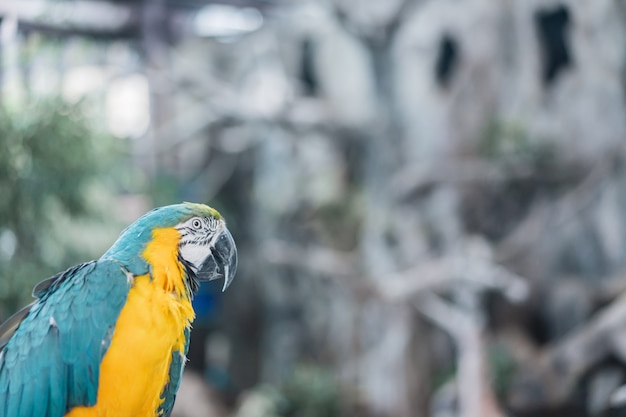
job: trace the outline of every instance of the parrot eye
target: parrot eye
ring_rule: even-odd
[[[198,218],[196,218],[192,220],[191,225],[194,229],[198,230],[202,229],[202,221]]]

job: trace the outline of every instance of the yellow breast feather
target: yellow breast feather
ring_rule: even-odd
[[[185,285],[183,268],[177,257],[180,234],[175,228],[153,230],[153,238],[142,254],[151,266],[151,274],[135,277],[134,282],[116,325],[111,344],[101,364],[97,402],[95,406],[74,408],[66,417],[155,417],[162,401],[160,395],[169,378],[169,369],[173,351],[183,353],[185,344],[184,329],[189,327],[195,316]]]

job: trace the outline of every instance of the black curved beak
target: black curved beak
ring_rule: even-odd
[[[211,253],[203,262],[195,276],[201,281],[209,281],[217,279],[224,278],[224,282],[223,291],[225,291],[232,282],[236,272],[238,259],[237,258],[237,249],[233,237],[225,227],[216,240],[211,250]]]

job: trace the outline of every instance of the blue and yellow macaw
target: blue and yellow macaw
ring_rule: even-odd
[[[236,247],[222,217],[216,210],[202,204],[184,203],[154,209],[126,228],[115,243],[100,259],[75,266],[42,282],[35,287],[33,293],[37,300],[14,315],[0,327],[0,417],[149,417],[170,415],[182,375],[194,313],[191,301],[200,281],[224,278],[224,291],[233,280],[237,265]]]

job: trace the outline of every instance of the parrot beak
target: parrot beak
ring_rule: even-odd
[[[205,259],[196,274],[197,278],[201,281],[209,281],[217,279],[224,278],[224,283],[222,291],[225,291],[232,282],[236,272],[238,259],[237,258],[237,249],[233,237],[225,227],[216,240],[211,250],[211,254]]]

